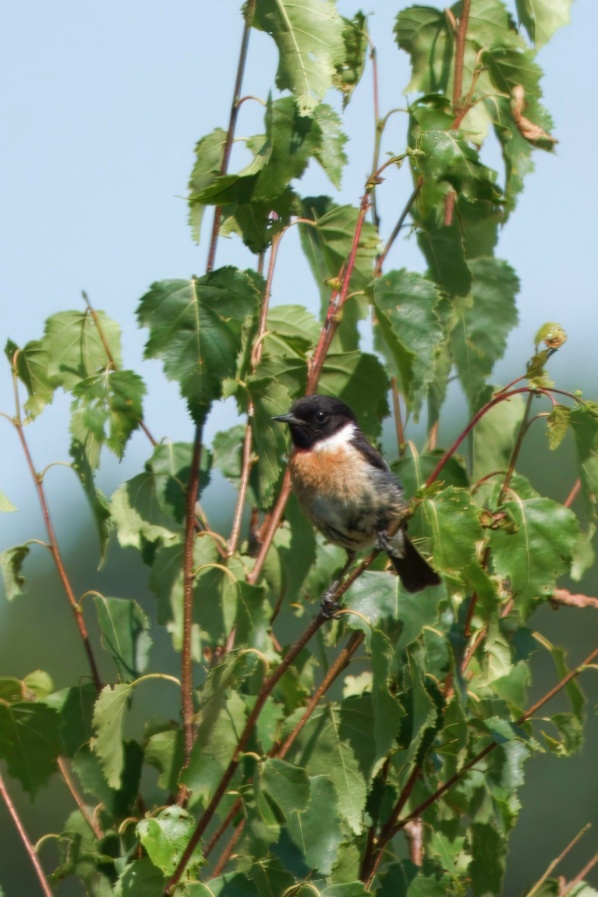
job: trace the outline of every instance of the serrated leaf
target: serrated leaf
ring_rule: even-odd
[[[497,894],[501,892],[505,868],[506,844],[504,837],[499,833],[494,825],[473,823],[471,827],[472,839],[472,851],[473,857],[469,870],[474,897],[486,897],[490,894]]]
[[[284,428],[277,422],[272,420],[273,417],[287,412],[292,404],[292,398],[286,386],[274,379],[257,374],[248,378],[246,386],[254,408],[254,413],[251,422],[253,434],[253,442],[258,458],[259,466],[258,470],[259,496],[261,508],[268,508],[272,502],[275,488],[282,474],[283,457],[286,451]]]
[[[28,545],[19,545],[5,550],[0,553],[0,571],[2,574],[6,596],[8,600],[12,600],[24,594],[25,579],[21,572],[23,564],[29,553],[30,549]]]
[[[103,647],[112,655],[122,682],[130,683],[145,671],[152,642],[149,632],[149,619],[136,602],[130,599],[108,598],[94,593],[93,599],[98,617]]]
[[[266,324],[266,332],[264,340],[264,354],[268,356],[286,356],[290,354],[297,354],[302,357],[316,345],[321,328],[319,323],[312,313],[303,306],[299,305],[278,305],[269,309]]]
[[[347,106],[356,87],[362,76],[365,66],[366,53],[368,49],[367,30],[367,18],[361,11],[356,13],[352,19],[343,18],[343,39],[345,47],[345,57],[342,63],[337,64],[333,82],[334,86],[343,93],[343,110]]]
[[[389,384],[388,375],[377,357],[369,353],[354,351],[356,352],[329,353],[326,357],[318,383],[318,392],[339,398],[347,402],[357,415],[362,429],[371,437],[376,437],[381,432],[381,420],[389,413],[387,395]]]
[[[126,865],[114,887],[114,897],[147,897],[160,894],[163,890],[165,885],[165,875],[146,857],[141,857]]]
[[[140,301],[138,316],[140,324],[149,328],[150,334],[145,350],[145,357],[162,359],[165,374],[170,379],[178,381],[181,393],[187,401],[191,415],[197,424],[203,424],[213,401],[221,397],[223,380],[235,374],[237,358],[241,348],[242,329],[246,319],[256,311],[259,303],[259,295],[252,278],[234,268],[229,267],[219,269],[202,277],[189,280],[168,280],[155,283]]]
[[[439,299],[435,284],[420,275],[403,270],[386,273],[374,283],[374,303],[379,330],[399,372],[401,381],[401,390],[417,420],[421,405],[434,374],[433,363],[440,342],[444,335],[436,310]]]
[[[467,569],[476,556],[477,543],[485,537],[479,519],[479,510],[473,502],[468,490],[448,487],[440,492],[425,498],[422,504],[422,510],[430,535],[434,567],[454,577],[459,578],[466,574]]]
[[[570,23],[570,14],[571,0],[516,0],[517,13],[520,21],[526,29],[532,41],[538,50],[545,45],[559,28]]]
[[[451,63],[453,40],[448,19],[442,10],[424,6],[414,5],[399,12],[396,21],[394,31],[398,46],[411,56],[412,78],[404,93],[419,91],[423,93],[447,93]]]
[[[121,783],[121,778],[124,767],[125,757],[122,732],[125,715],[132,691],[132,684],[117,684],[113,686],[107,685],[102,689],[94,707],[93,723],[96,734],[91,741],[91,748],[98,757],[108,784],[111,788],[119,790]]]
[[[302,199],[301,216],[314,222],[315,226],[299,224],[302,248],[307,258],[320,292],[323,308],[327,306],[331,290],[326,281],[339,276],[343,264],[349,257],[359,213],[358,209],[348,205],[338,206],[329,197],[321,196]],[[363,290],[372,279],[375,261],[380,245],[377,231],[370,222],[366,220],[363,227],[349,286],[350,292]]]
[[[79,382],[95,375],[109,366],[120,368],[122,364],[119,326],[101,311],[95,312],[102,332],[100,333],[90,312],[66,311],[51,316],[46,322],[43,346],[48,354],[48,377],[53,386],[61,386],[68,391],[72,390]],[[111,358],[108,357],[104,340],[110,351]]]
[[[143,752],[141,746],[135,741],[125,741],[123,745],[122,787],[115,789],[108,785],[99,757],[90,750],[89,744],[84,745],[73,757],[72,766],[81,784],[83,791],[93,797],[95,803],[101,803],[101,821],[106,827],[135,813],[134,808],[139,791],[143,762]]]
[[[556,404],[546,419],[547,427],[547,434],[549,446],[551,450],[557,449],[565,437],[568,428],[570,416],[570,409],[566,406]]]
[[[579,525],[573,512],[548,498],[533,498],[522,501],[516,497],[507,501],[503,505],[514,525],[508,532],[506,528],[490,531],[490,542],[495,570],[497,574],[510,580],[514,600],[523,617],[528,615],[532,601],[549,597],[558,577],[569,570],[579,534]]]
[[[170,793],[175,793],[178,787],[178,777],[184,761],[183,740],[182,729],[174,723],[167,728],[153,732],[148,738],[144,753],[144,763],[154,767],[159,771],[158,786]]]
[[[429,267],[429,275],[442,289],[451,294],[459,296],[466,296],[470,292],[471,284],[471,274],[465,259],[464,238],[457,224],[438,227],[435,222],[422,221],[418,221],[418,243],[425,257]]]
[[[74,398],[71,408],[72,417],[71,430],[73,436],[84,448],[90,437],[93,446],[88,458],[91,468],[96,469],[99,454],[99,447],[105,443],[121,460],[127,442],[143,418],[142,399],[147,389],[141,377],[132,371],[111,370],[86,378],[75,385],[72,390]]]
[[[70,687],[54,693],[46,698],[45,703],[56,711],[59,716],[59,728],[62,745],[61,753],[68,757],[73,757],[82,747],[88,743],[92,733],[92,723],[93,709],[97,694],[95,687],[91,682],[84,685]]]
[[[366,796],[366,782],[354,750],[349,740],[347,731],[343,731],[339,707],[331,706],[316,710],[295,741],[292,750],[294,763],[298,766],[303,767],[309,776],[330,776],[338,798],[339,813],[354,833],[358,834],[363,829],[363,813]],[[354,728],[361,740],[365,733],[359,722]]]
[[[54,387],[50,382],[48,369],[49,363],[48,353],[42,341],[30,341],[21,349],[9,339],[5,348],[5,354],[18,377],[25,386],[28,394],[28,398],[24,406],[26,412],[31,419],[35,418],[43,409],[45,405],[52,402],[54,393]]]
[[[571,410],[570,423],[574,435],[581,482],[585,499],[592,514],[596,514],[596,507],[598,500],[598,415],[593,407],[586,405],[579,405]]]
[[[196,821],[187,811],[175,805],[166,808],[151,818],[141,820],[137,825],[137,833],[152,863],[167,875],[172,875],[186,848],[196,826]],[[188,874],[193,874],[197,868],[203,862],[202,847],[198,846],[189,859]]]
[[[336,69],[345,60],[345,47],[343,39],[344,24],[333,3],[328,0],[303,0],[299,3],[288,0],[257,0],[252,25],[272,36],[279,50],[279,63],[275,82],[280,90],[289,89],[295,95],[301,115],[310,115],[332,85]]]
[[[451,334],[451,345],[458,373],[472,411],[478,410],[483,389],[496,361],[504,354],[508,334],[518,321],[515,297],[519,289],[519,281],[510,265],[498,259],[480,259],[469,263],[472,276],[471,297],[457,305],[457,320]]]
[[[48,780],[56,768],[56,760],[60,753],[62,747],[59,735],[59,718],[57,713],[45,704],[28,701],[17,701],[13,703],[0,702],[0,756],[6,762],[9,774],[19,781],[24,790],[33,797]]]
[[[413,157],[414,171],[425,180],[429,179],[437,185],[448,184],[468,201],[501,201],[501,193],[495,183],[496,173],[481,162],[479,155],[469,144],[461,132],[453,130],[432,130],[422,130],[416,141],[417,155]]]
[[[222,128],[217,128],[209,134],[199,140],[195,147],[195,161],[189,182],[189,223],[194,241],[199,244],[201,227],[204,211],[204,204],[198,200],[197,196],[213,183],[220,172],[223,159],[224,146],[226,141],[226,133]]]
[[[72,467],[81,482],[89,503],[97,528],[100,552],[100,567],[104,562],[109,536],[109,529],[110,513],[107,500],[101,491],[95,487],[94,472],[99,462],[100,445],[90,431],[80,427],[80,423],[75,417],[71,422],[71,431],[72,437],[69,451],[73,461]]]

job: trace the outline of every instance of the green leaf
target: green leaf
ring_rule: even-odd
[[[79,382],[111,367],[121,368],[120,327],[102,312],[96,312],[97,320],[101,329],[101,334],[90,312],[66,311],[51,316],[46,322],[43,345],[48,354],[48,377],[53,386],[61,386],[68,391],[72,390]],[[104,340],[109,349],[111,358],[108,357]]]
[[[28,555],[30,550],[28,545],[19,545],[5,550],[0,553],[0,571],[2,574],[6,596],[8,600],[12,600],[24,594],[25,579],[21,572],[23,563]]]
[[[344,151],[344,147],[348,139],[341,129],[341,120],[333,108],[326,104],[320,103],[313,112],[313,118],[320,131],[319,145],[314,148],[313,154],[324,170],[335,187],[340,188],[342,171],[348,160]]]
[[[140,745],[134,741],[126,741],[123,745],[122,787],[115,789],[108,785],[98,756],[90,750],[89,744],[84,745],[73,757],[72,766],[80,781],[84,792],[92,796],[95,803],[100,803],[100,824],[106,829],[115,823],[119,824],[125,818],[135,814],[135,805],[139,792],[143,761],[143,753]]]
[[[152,642],[149,632],[149,619],[136,602],[130,599],[108,598],[94,594],[93,599],[98,617],[103,647],[111,654],[116,664],[121,682],[130,683],[145,671]]]
[[[322,874],[328,874],[334,863],[339,845],[343,837],[339,824],[337,797],[332,782],[327,776],[321,775],[309,778],[304,771],[282,760],[267,760],[262,769],[261,776],[262,790],[278,807],[286,819],[289,835],[300,850],[308,866],[317,868]]]
[[[515,602],[523,617],[528,615],[532,601],[549,597],[559,576],[569,570],[580,531],[577,519],[572,511],[547,498],[534,498],[523,500],[515,498],[505,502],[502,506],[507,512],[513,527],[490,531],[490,541],[495,571],[498,575],[509,579]]]
[[[92,732],[92,723],[93,709],[97,694],[95,687],[91,682],[84,685],[70,687],[49,695],[44,702],[58,713],[60,734],[62,745],[61,753],[68,757],[72,757],[85,745],[89,742]]]
[[[88,437],[92,440],[93,447],[88,456],[90,466],[95,469],[99,453],[97,447],[105,443],[120,460],[123,456],[125,447],[132,433],[138,426],[143,417],[142,398],[147,389],[141,377],[132,371],[113,370],[103,372],[81,381],[74,386],[72,391],[74,398],[71,408],[72,417],[71,430],[74,439],[85,448]]]
[[[96,735],[90,742],[92,749],[99,759],[107,782],[110,787],[119,790],[121,783],[121,778],[125,762],[125,756],[122,731],[125,713],[128,706],[132,691],[132,684],[119,684],[112,686],[108,685],[103,688],[96,702],[93,717],[93,723]]]
[[[146,857],[135,860],[125,866],[114,888],[114,897],[147,897],[161,894],[165,885],[165,878],[162,872]]]
[[[420,275],[403,270],[386,273],[374,282],[374,305],[378,327],[400,375],[401,389],[417,419],[426,391],[434,376],[433,361],[443,334],[436,310],[439,299],[435,284]]]
[[[0,513],[9,513],[14,512],[18,509],[16,507],[4,493],[0,489]]]
[[[483,824],[473,823],[471,827],[473,860],[469,867],[469,873],[474,897],[488,897],[488,895],[498,894],[502,890],[507,846],[504,838],[497,830],[493,824]]]
[[[547,427],[547,436],[550,450],[556,450],[562,442],[566,434],[569,425],[570,415],[570,409],[566,406],[556,404],[546,419]]]
[[[176,793],[179,784],[178,777],[184,761],[183,738],[182,728],[172,722],[168,727],[152,733],[148,738],[144,753],[144,762],[159,770],[158,785],[169,793]]]
[[[495,184],[496,174],[493,170],[482,164],[478,153],[470,146],[461,132],[453,130],[422,130],[416,140],[416,149],[420,152],[413,158],[416,175],[421,175],[425,181],[429,179],[435,184],[447,184],[470,201],[485,200],[495,202],[502,198],[501,193]]]
[[[208,135],[199,140],[195,147],[195,162],[189,181],[189,223],[194,241],[199,244],[201,227],[204,211],[204,204],[198,200],[197,196],[214,183],[220,173],[226,139],[226,133],[222,128],[217,128]]]
[[[282,356],[297,355],[304,358],[307,352],[315,346],[318,340],[321,328],[319,323],[312,313],[303,306],[299,305],[278,305],[269,309],[266,324],[266,332],[264,340],[264,355],[269,356]]]
[[[21,349],[9,339],[5,348],[5,353],[17,376],[25,386],[28,394],[28,398],[24,406],[26,412],[31,419],[35,418],[43,409],[45,405],[52,402],[54,393],[54,388],[50,381],[48,369],[49,361],[48,353],[42,341],[30,341]]]
[[[473,412],[478,409],[483,389],[496,361],[503,356],[508,335],[518,320],[515,297],[519,289],[519,281],[513,270],[506,262],[496,259],[480,259],[469,263],[472,276],[471,296],[456,305],[457,320],[451,333],[451,345],[459,377]]]
[[[516,0],[517,13],[520,21],[526,29],[532,41],[538,50],[545,45],[559,28],[570,23],[570,14],[571,0]]]
[[[286,386],[269,377],[263,377],[259,373],[247,379],[247,389],[254,407],[254,413],[251,421],[253,440],[259,463],[258,474],[260,506],[267,509],[273,501],[275,488],[282,474],[284,456],[287,450],[284,429],[279,423],[272,420],[274,416],[287,412],[292,404],[292,398]]]
[[[13,703],[0,702],[0,757],[5,760],[10,775],[19,781],[24,790],[33,797],[48,780],[56,768],[56,760],[62,749],[59,733],[59,715],[46,704],[20,700]]]
[[[594,406],[584,404],[573,408],[570,415],[570,423],[574,436],[579,467],[579,474],[585,499],[592,514],[596,514],[596,507],[598,500],[598,414]]]
[[[476,425],[473,432],[473,464],[472,481],[476,482],[495,471],[506,471],[524,415],[524,403],[521,395],[515,395],[507,400],[497,403],[486,413]],[[479,401],[489,402],[496,390],[488,386]],[[482,488],[477,491],[476,498],[480,504],[486,498],[488,489]]]
[[[256,311],[259,301],[259,295],[254,282],[249,276],[230,266],[190,280],[168,280],[153,284],[151,290],[141,299],[138,314],[139,323],[150,328],[150,336],[145,349],[145,357],[162,359],[166,376],[179,382],[181,393],[187,401],[191,415],[197,424],[203,424],[213,401],[221,397],[223,380],[235,374],[237,358],[241,348],[242,329],[246,319]]]
[[[100,445],[90,431],[80,427],[80,421],[75,417],[71,421],[71,431],[72,437],[69,451],[73,461],[72,466],[82,485],[87,498],[97,527],[100,551],[100,567],[104,561],[108,542],[110,513],[107,500],[100,490],[95,487],[94,472],[99,463]]]
[[[387,393],[389,386],[388,375],[377,357],[371,354],[355,351],[356,352],[329,353],[326,357],[318,383],[318,393],[337,397],[348,403],[357,416],[361,427],[370,437],[376,437],[381,431],[381,421],[388,413]]]
[[[484,532],[479,521],[479,510],[472,500],[468,490],[452,487],[448,487],[443,490],[425,498],[422,504],[422,512],[431,538],[434,567],[457,579],[467,578],[467,569],[476,556],[477,543],[484,538]]]
[[[451,294],[459,296],[465,296],[469,294],[471,286],[471,274],[465,260],[463,236],[457,224],[438,227],[434,222],[418,221],[418,243],[425,257],[429,267],[429,275],[442,289]]]
[[[365,67],[366,54],[368,49],[367,30],[367,18],[362,12],[357,12],[352,19],[343,18],[343,38],[345,46],[345,56],[344,61],[336,66],[336,73],[333,79],[333,85],[343,93],[343,110],[347,106],[355,89],[361,78]]]
[[[395,24],[394,32],[398,46],[410,55],[412,68],[412,78],[404,93],[420,92],[425,93],[447,93],[452,57],[453,37],[448,19],[444,11],[430,7],[416,5],[400,11]]]
[[[152,863],[168,876],[172,875],[182,856],[195,829],[196,820],[185,810],[175,805],[166,808],[151,818],[141,820],[137,825],[137,833]],[[189,863],[186,874],[194,875],[199,865],[203,863],[202,848],[198,846],[189,859]]]
[[[293,763],[299,767],[303,767],[309,776],[329,776],[336,791],[340,816],[355,834],[362,832],[364,807],[366,796],[366,782],[352,742],[355,736],[361,744],[365,734],[366,746],[371,755],[371,746],[360,713],[350,727],[342,726],[341,712],[337,705],[316,710],[299,735],[292,748]],[[288,732],[293,728],[293,716],[287,722]]]
[[[254,27],[271,34],[279,49],[279,63],[275,82],[280,90],[289,89],[295,95],[301,115],[310,115],[332,85],[337,65],[342,65],[345,59],[345,47],[343,39],[344,24],[333,3],[328,0],[305,0],[300,4],[285,0],[257,0],[252,23]]]
[[[302,199],[301,217],[313,221],[315,225],[299,224],[302,248],[307,258],[320,292],[323,308],[326,308],[331,291],[326,281],[339,276],[343,265],[350,255],[359,213],[358,209],[349,205],[337,206],[329,197],[319,196]],[[373,277],[374,264],[380,245],[377,231],[370,222],[366,221],[363,226],[349,286],[350,292],[364,290]]]

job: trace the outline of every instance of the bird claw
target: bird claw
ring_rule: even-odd
[[[335,593],[331,590],[328,590],[322,597],[320,607],[320,614],[327,619],[337,619],[340,617],[340,613],[341,606],[339,602],[333,599],[332,595]]]

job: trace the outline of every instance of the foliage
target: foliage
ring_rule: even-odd
[[[190,416],[190,443],[154,442],[143,421],[144,384],[139,373],[123,369],[118,325],[90,307],[51,315],[42,335],[20,348],[9,340],[5,349],[20,400],[11,419],[28,456],[27,431],[60,389],[71,395],[71,457],[99,526],[101,562],[111,533],[145,562],[157,609],[149,616],[133,598],[106,597],[96,592],[83,604],[74,595],[49,516],[42,476],[34,476],[49,541],[90,669],[91,682],[57,690],[47,673],[0,680],[0,754],[11,777],[38,800],[51,776],[63,774],[77,804],[60,835],[60,859],[51,882],[78,875],[89,895],[137,897],[153,894],[325,897],[499,895],[527,759],[545,749],[565,756],[579,749],[584,731],[584,697],[562,651],[532,631],[530,619],[539,606],[557,598],[560,576],[582,574],[591,564],[598,489],[598,404],[553,389],[545,367],[566,336],[554,321],[540,328],[533,356],[518,380],[503,388],[489,382],[517,319],[518,278],[507,262],[494,256],[499,228],[513,211],[536,150],[551,151],[550,120],[542,105],[537,51],[568,18],[570,0],[517,0],[521,32],[500,0],[460,1],[447,10],[415,4],[397,11],[396,45],[412,62],[405,152],[379,162],[387,116],[376,122],[375,163],[356,206],[300,193],[299,182],[313,159],[337,188],[346,159],[342,115],[323,99],[334,88],[344,109],[358,85],[371,41],[363,12],[342,19],[333,0],[247,0],[243,12],[247,37],[254,28],[271,35],[279,54],[275,85],[286,95],[265,98],[264,133],[246,138],[251,163],[232,173],[224,155],[236,117],[198,140],[189,189],[191,235],[199,241],[207,207],[215,208],[206,274],[154,283],[138,303],[138,322],[148,330],[145,357],[161,360],[165,376],[177,383]],[[412,499],[410,533],[441,575],[442,585],[416,595],[407,594],[374,551],[334,591],[345,607],[335,620],[312,608],[343,565],[342,552],[315,535],[287,490],[285,432],[270,418],[315,388],[348,401],[371,439],[379,438],[392,387],[401,441],[396,469]],[[585,504],[582,518],[551,496],[543,496],[516,470],[522,441],[536,419],[545,420],[549,450],[557,450],[571,430]],[[131,712],[138,690],[173,678],[150,664],[151,633],[164,626],[180,659],[181,709],[131,736]],[[321,320],[299,305],[268,306],[279,243],[295,223],[321,299]],[[400,228],[381,230],[375,194],[396,176],[412,178],[412,194],[398,224],[409,220],[427,264],[426,274],[383,269],[387,253]],[[120,485],[109,502],[96,487],[103,449],[122,458],[132,433],[141,427],[152,443],[144,470]],[[537,724],[531,721],[553,692],[529,706],[529,655],[541,645],[551,653],[568,706]],[[213,465],[234,485],[239,496],[230,535],[214,531],[198,502]],[[445,453],[436,446],[438,420],[452,374],[460,381],[472,421]],[[259,258],[248,271],[213,264],[219,231],[235,235]],[[0,558],[7,599],[20,600],[29,543],[6,548]],[[203,426],[216,401],[233,397],[243,421],[203,446]],[[500,176],[485,163],[485,143],[492,130],[501,147],[505,169]],[[405,427],[422,416],[428,420],[425,446],[404,443]],[[114,663],[109,682],[102,681],[96,656],[102,650]],[[368,309],[376,355],[361,348]],[[290,645],[280,643],[282,620],[295,631]],[[350,665],[359,646],[367,658],[356,674]],[[534,893],[556,893],[556,883],[546,878]],[[468,463],[456,453],[469,436]],[[596,893],[576,880],[571,893]],[[96,644],[86,626],[93,618],[99,634]],[[15,510],[0,492],[0,512]],[[410,859],[399,858],[405,832]]]

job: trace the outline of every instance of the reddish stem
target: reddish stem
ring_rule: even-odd
[[[14,804],[5,786],[3,779],[0,774],[0,795],[3,799],[35,871],[41,888],[46,897],[53,897],[53,893],[46,878],[45,874],[33,845],[27,834]]]

